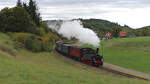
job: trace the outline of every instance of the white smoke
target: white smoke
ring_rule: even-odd
[[[69,39],[71,39],[73,37],[79,40],[81,43],[93,45],[93,46],[98,47],[100,42],[100,40],[94,31],[91,30],[87,28],[85,28],[82,26],[80,21],[76,20],[72,21],[63,21],[61,24],[60,21],[58,22],[53,23],[53,25],[51,24],[49,24],[51,22],[48,22],[49,25],[50,28],[56,31],[60,34]],[[60,27],[59,29],[58,26],[55,25],[60,23],[61,26]]]

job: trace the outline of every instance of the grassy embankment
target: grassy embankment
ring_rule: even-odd
[[[9,37],[7,35],[0,33],[0,48],[5,48],[5,50],[0,50],[0,84],[149,84],[149,82],[140,80],[129,79],[125,78],[115,77],[111,74],[106,73],[102,72],[97,69],[93,68],[92,69],[87,66],[83,64],[75,63],[71,61],[67,60],[63,57],[59,56],[52,52],[50,53],[47,52],[35,53],[30,52],[24,49],[19,50],[15,50],[13,44],[13,43]]]

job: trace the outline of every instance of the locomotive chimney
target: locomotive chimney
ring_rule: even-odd
[[[96,51],[97,54],[99,54],[99,48],[97,48]]]

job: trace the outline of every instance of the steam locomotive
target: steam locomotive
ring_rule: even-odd
[[[88,64],[98,67],[103,65],[103,56],[100,56],[98,52],[99,51],[98,47],[96,51],[90,48],[85,48],[74,46],[70,45],[72,44],[61,42],[63,41],[57,41],[56,44],[56,48],[55,46],[56,51],[60,53],[60,54],[64,54],[63,55],[71,58],[82,62]]]

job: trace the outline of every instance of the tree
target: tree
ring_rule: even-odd
[[[135,35],[138,36],[143,36],[142,31],[140,29],[136,29]]]
[[[30,15],[32,19],[35,23],[36,25],[40,26],[41,16],[40,18],[40,13],[38,12],[38,8],[35,1],[31,0],[29,2],[28,10],[27,10]]]
[[[18,6],[22,7],[22,3],[21,0],[18,0],[17,2],[17,6]]]
[[[119,27],[115,27],[114,29],[113,27],[112,33],[113,37],[117,37],[115,38],[119,37],[119,33],[121,30],[121,28]]]
[[[149,36],[150,34],[150,29],[146,28],[143,28],[143,32],[142,32],[144,36]]]
[[[23,7],[28,13],[28,5],[25,3],[23,3]]]
[[[15,7],[13,8],[9,8],[11,9],[6,8],[1,11],[0,12],[0,21],[1,19],[0,26],[0,31],[5,32],[25,32],[36,33],[36,27],[34,23],[31,19],[30,16],[24,8],[20,7]]]

